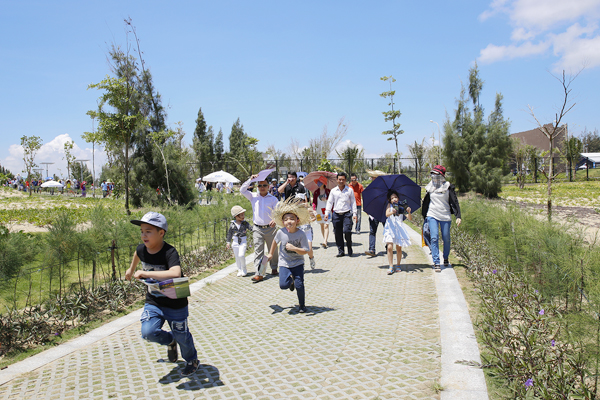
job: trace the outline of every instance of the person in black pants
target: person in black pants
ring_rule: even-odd
[[[353,221],[356,222],[357,218],[357,210],[354,192],[350,187],[346,185],[347,177],[344,172],[338,174],[337,178],[338,186],[331,190],[327,202],[324,220],[327,221],[329,213],[333,211],[332,215],[332,219],[335,235],[336,244],[338,248],[338,253],[337,257],[341,257],[345,255],[344,250],[344,240],[345,240],[349,256],[353,256],[352,243],[352,229]]]

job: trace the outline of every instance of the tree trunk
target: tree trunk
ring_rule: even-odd
[[[553,168],[553,139],[550,139],[550,154],[549,169],[549,173],[547,185],[548,186],[547,190],[547,194],[548,198],[547,201],[547,205],[548,221],[551,221],[552,207],[552,197],[551,199],[552,191]]]
[[[129,208],[129,144],[127,140],[125,150],[125,204],[126,212],[128,216],[132,214]]]

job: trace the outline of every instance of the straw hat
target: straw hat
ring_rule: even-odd
[[[236,205],[232,207],[231,212],[232,217],[234,218],[238,215],[245,212],[246,210],[240,206],[238,205]]]
[[[272,218],[279,228],[283,227],[283,216],[286,214],[291,213],[297,216],[299,220],[297,226],[308,224],[310,221],[310,217],[308,209],[304,205],[304,201],[300,199],[296,198],[292,198],[278,203],[276,207],[272,211]]]
[[[374,170],[366,169],[366,171],[369,176],[374,178],[385,175],[389,175],[387,173],[379,170]]]

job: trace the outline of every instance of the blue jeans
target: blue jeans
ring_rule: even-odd
[[[357,220],[355,226],[355,230],[357,233],[360,232],[361,226],[361,220],[362,210],[362,206],[357,206]]]
[[[369,218],[370,233],[369,238],[369,250],[375,253],[376,235],[379,223],[381,222],[374,218],[373,219]]]
[[[450,233],[451,221],[439,221],[432,217],[427,217],[427,222],[429,226],[430,230],[431,240],[430,247],[432,254],[433,263],[436,265],[440,265],[439,250],[439,236],[438,223],[441,228],[442,239],[444,243],[443,254],[444,260],[448,259],[450,252],[450,244],[451,246]]]
[[[305,306],[305,299],[304,276],[304,263],[302,265],[290,268],[286,267],[279,267],[279,285],[282,290],[289,289],[293,280],[299,301],[299,305],[301,308]]]
[[[189,331],[187,319],[188,315],[188,307],[177,309],[173,309],[165,307],[160,308],[150,304],[145,304],[140,320],[141,322],[141,332],[142,338],[150,342],[157,343],[161,345],[168,345],[175,339],[179,345],[182,357],[188,362],[192,361],[197,359],[197,352],[195,348],[192,335]],[[166,320],[171,328],[171,333],[161,329]]]

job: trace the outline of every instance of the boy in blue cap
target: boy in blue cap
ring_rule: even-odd
[[[168,360],[175,363],[178,359],[177,348],[178,343],[181,350],[182,357],[186,360],[186,365],[182,373],[183,376],[189,376],[198,370],[199,363],[192,336],[188,328],[188,298],[173,299],[163,296],[157,296],[148,290],[145,304],[141,319],[141,333],[144,340],[168,346]],[[134,224],[140,226],[143,244],[138,245],[129,269],[126,272],[125,277],[128,281],[133,277],[137,279],[150,278],[159,281],[182,277],[179,255],[175,248],[163,240],[168,227],[166,219],[162,214],[154,212],[148,212],[139,220],[130,220]],[[172,332],[163,331],[162,327],[166,320]],[[142,270],[135,271],[140,260],[142,264]]]

